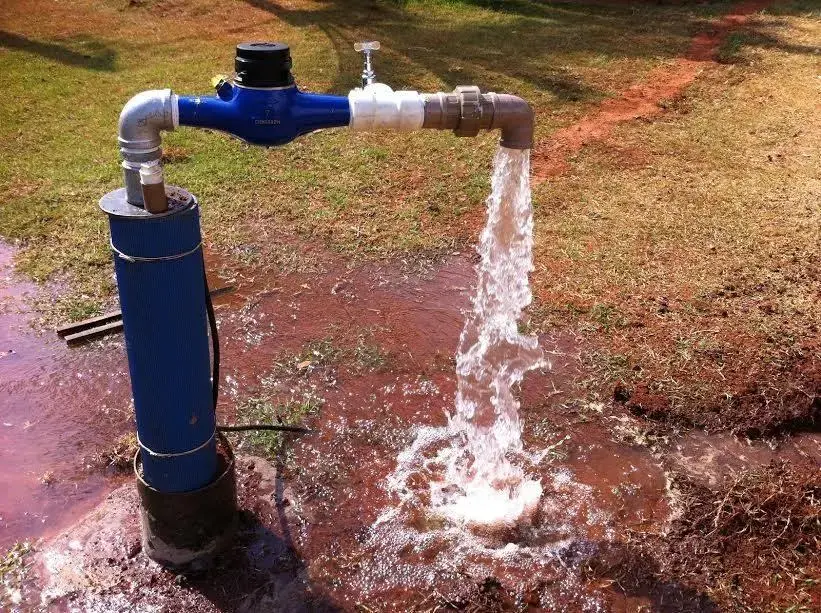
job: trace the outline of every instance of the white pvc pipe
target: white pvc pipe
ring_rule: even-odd
[[[393,91],[387,84],[375,83],[362,88],[353,89],[349,94],[350,116],[349,127],[354,130],[369,131],[386,129],[402,131],[410,131],[421,129],[424,121],[424,98],[416,91]]]

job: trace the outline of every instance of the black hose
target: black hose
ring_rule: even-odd
[[[264,431],[262,430],[273,431],[279,431],[303,433],[312,433],[310,429],[304,427],[280,424],[250,424],[246,425],[227,425],[219,426],[218,430],[222,432]]]
[[[203,269],[206,307],[212,346],[212,402],[215,418],[219,393],[220,361],[220,348],[217,324],[203,259]],[[221,432],[267,431],[278,431],[302,433],[312,433],[310,429],[299,426],[280,424],[247,424],[243,425],[225,425],[217,426],[217,430]]]
[[[215,415],[217,407],[219,391],[220,363],[220,347],[218,331],[216,319],[205,270],[204,259],[203,260],[203,269],[205,292],[205,299],[212,346],[212,403]]]

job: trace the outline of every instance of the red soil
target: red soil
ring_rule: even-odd
[[[664,110],[660,103],[678,98],[687,86],[693,83],[703,70],[716,62],[716,55],[723,42],[732,31],[746,22],[750,15],[762,10],[771,4],[773,0],[745,0],[735,5],[728,14],[717,21],[713,30],[701,33],[694,37],[686,56],[677,59],[671,64],[654,69],[648,74],[645,82],[630,86],[617,97],[604,102],[594,111],[577,122],[555,133],[545,144],[534,151],[532,160],[534,180],[538,181],[562,174],[569,169],[568,158],[588,144],[606,139],[619,123],[640,118],[649,118],[661,114]]]

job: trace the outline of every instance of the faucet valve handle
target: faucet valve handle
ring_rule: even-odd
[[[364,54],[364,67],[361,77],[362,79],[362,87],[373,84],[376,80],[376,76],[372,64],[372,53],[380,49],[380,45],[379,41],[362,41],[354,44],[354,48],[355,50]]]

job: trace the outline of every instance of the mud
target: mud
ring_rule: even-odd
[[[264,458],[244,457],[238,463],[240,505],[244,509],[237,543],[209,572],[179,578],[149,561],[141,551],[136,494],[131,483],[114,491],[103,504],[39,552],[36,580],[51,610],[118,611],[133,604],[140,610],[172,610],[298,611],[355,610],[359,604],[378,610],[404,611],[415,605],[450,603],[505,608],[527,600],[540,609],[574,604],[591,608],[624,598],[585,585],[580,568],[612,538],[614,532],[628,528],[657,530],[668,515],[663,472],[638,451],[620,448],[595,427],[585,426],[570,435],[566,461],[544,470],[552,503],[544,508],[541,524],[509,544],[492,540],[465,545],[433,530],[422,547],[396,525],[385,536],[371,525],[385,501],[371,499],[379,484],[367,479],[351,494],[349,474],[344,482],[325,482],[326,492],[305,491],[299,478],[291,489],[282,467],[276,471]],[[331,439],[318,443],[314,450],[332,453],[315,462],[337,464],[341,447]],[[595,474],[588,464],[608,458],[608,474]],[[645,498],[654,498],[657,506],[647,515]],[[352,459],[350,473],[363,468]],[[334,505],[316,504],[319,497]],[[305,471],[319,472],[314,464]],[[26,594],[34,600],[35,589]],[[375,533],[388,538],[372,539]]]
[[[802,433],[794,436],[772,439],[768,441],[744,439],[725,434],[707,434],[702,431],[696,430],[684,435],[670,444],[666,456],[667,463],[674,471],[686,475],[694,482],[709,487],[714,488],[748,470],[766,467],[774,463],[787,461],[797,465],[815,465],[821,470],[821,433]]]
[[[232,546],[209,572],[187,575],[175,575],[150,560],[141,552],[138,511],[138,496],[132,483],[118,488],[94,511],[86,516],[71,530],[53,541],[39,555],[38,578],[45,585],[41,595],[50,610],[112,612],[125,610],[133,606],[139,611],[188,610],[192,611],[253,610],[313,611],[334,610],[319,594],[314,593],[306,576],[304,564],[294,549],[289,530],[295,519],[290,510],[289,495],[274,471],[263,458],[247,457],[238,462],[239,501],[243,508],[238,533]]]
[[[86,460],[129,428],[131,421],[130,391],[126,363],[121,339],[108,340],[88,349],[70,349],[50,330],[37,331],[36,313],[32,311],[32,299],[48,297],[49,289],[40,289],[16,276],[12,271],[14,249],[0,242],[0,492],[0,551],[22,538],[34,539],[54,534],[79,515],[94,507],[119,480],[97,471],[86,470]]]
[[[646,434],[646,421],[620,411],[620,405],[583,402],[582,340],[561,332],[539,338],[550,364],[525,378],[521,390],[525,450],[534,455],[529,469],[546,490],[534,524],[505,535],[469,535],[427,515],[419,506],[401,504],[387,486],[400,454],[420,427],[444,425],[455,394],[453,357],[474,278],[472,254],[454,253],[432,261],[375,263],[351,268],[328,254],[314,257],[309,271],[281,274],[208,253],[211,286],[236,285],[235,291],[214,300],[222,336],[223,374],[219,420],[230,423],[246,400],[263,395],[275,403],[312,397],[321,400],[321,409],[304,420],[316,433],[287,439],[274,458],[252,457],[251,437],[231,435],[238,452],[238,483],[242,520],[235,546],[204,575],[174,576],[150,561],[140,549],[137,497],[131,480],[59,537],[40,545],[36,569],[24,595],[30,605],[45,597],[53,610],[100,611],[140,610],[265,611],[365,610],[394,611],[443,609],[490,610],[633,610],[679,602],[679,610],[714,610],[715,604],[704,584],[688,584],[685,565],[674,572],[664,566],[666,548],[676,545],[665,536],[681,511],[681,482],[719,495],[727,479],[778,457],[799,461],[819,457],[819,441],[811,437],[790,439],[777,448],[698,433],[678,437]],[[43,467],[53,445],[74,449],[70,441],[82,424],[83,437],[98,444],[114,436],[99,398],[117,397],[129,411],[112,423],[124,427],[130,420],[126,375],[113,381],[92,378],[84,399],[69,393],[53,411],[52,436],[31,450]],[[91,348],[69,351],[50,338],[31,336],[31,346],[52,378],[33,386],[18,378],[15,399],[24,406],[48,408],[49,382],[72,381],[78,362],[89,372],[108,361],[125,366],[120,339],[109,339]],[[70,452],[62,458],[81,495],[43,526],[32,521],[16,523],[14,538],[47,535],[93,507],[119,482],[85,470]],[[64,503],[53,487],[21,488],[10,483],[20,510]],[[420,474],[410,484],[422,491],[429,475]],[[28,339],[31,333],[25,326],[17,333]]]
[[[700,33],[694,37],[685,56],[651,71],[642,83],[631,86],[615,97],[602,103],[591,113],[573,124],[554,133],[534,150],[532,160],[534,181],[545,180],[562,174],[570,170],[569,159],[585,146],[594,142],[606,141],[618,124],[638,119],[650,119],[665,112],[664,105],[680,97],[686,88],[696,80],[701,72],[716,62],[717,54],[723,42],[732,31],[745,23],[749,16],[769,6],[773,0],[745,0],[734,5],[727,14],[717,21],[712,31]]]

